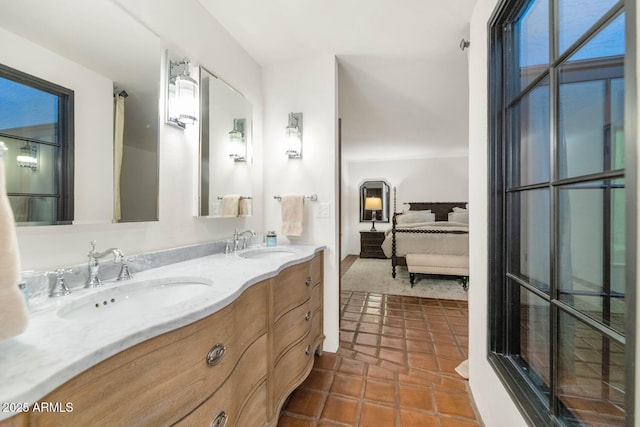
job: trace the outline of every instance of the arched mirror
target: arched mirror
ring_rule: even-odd
[[[372,221],[388,223],[390,216],[390,185],[384,180],[366,180],[360,186],[360,222]]]

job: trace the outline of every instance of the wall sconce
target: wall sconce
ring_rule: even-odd
[[[285,141],[286,153],[289,158],[302,158],[302,135],[303,113],[289,113],[288,124],[285,130]]]
[[[32,145],[27,142],[20,149],[20,153],[17,157],[17,166],[24,168],[29,168],[33,171],[37,171],[38,155],[38,148],[36,145]]]
[[[181,61],[169,61],[169,71],[167,95],[168,93],[167,106],[168,122],[184,129],[188,125],[194,124],[197,119],[198,89],[198,82],[190,76],[190,62],[188,58],[185,58]]]
[[[365,205],[364,209],[367,210],[372,211],[372,226],[370,231],[377,231],[375,227],[376,215],[376,211],[381,210],[382,208],[382,199],[378,197],[365,197]]]
[[[234,159],[235,162],[246,162],[246,157],[247,147],[245,133],[245,129],[246,119],[234,119],[233,124],[233,130],[229,132],[230,152],[229,156]]]

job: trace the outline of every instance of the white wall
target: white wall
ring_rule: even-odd
[[[469,382],[475,402],[485,425],[490,426],[524,426],[526,423],[487,360],[488,348],[487,323],[488,319],[487,306],[488,302],[487,263],[488,220],[487,215],[488,187],[487,176],[488,122],[487,51],[487,22],[498,0],[478,0],[471,18],[471,47],[469,51],[469,110],[469,179],[470,229],[469,237],[470,241],[469,332],[469,365],[470,375]]]
[[[45,270],[60,266],[85,263],[90,240],[98,240],[98,250],[114,246],[121,248],[127,255],[148,251],[210,241],[230,236],[234,228],[263,230],[263,206],[261,198],[253,201],[254,217],[227,220],[194,218],[197,201],[197,177],[198,131],[196,126],[183,131],[164,124],[163,117],[160,125],[159,222],[115,224],[80,224],[65,226],[25,227],[17,229],[23,270]],[[164,0],[135,0],[122,2],[135,17],[159,36],[163,46],[180,56],[188,56],[193,64],[202,64],[222,78],[246,96],[253,105],[254,119],[254,195],[262,195],[262,96],[260,67],[203,8],[196,0],[180,1],[180,13],[176,13],[175,3]],[[98,138],[108,141],[103,156],[112,156],[111,115],[112,108],[110,101],[106,111],[107,122],[91,123],[86,114],[94,109],[90,104],[85,108],[79,108],[76,93],[76,191],[92,191],[105,195],[109,222],[113,211],[112,202],[107,195],[112,192],[112,161],[106,162],[107,170],[98,172],[95,162],[88,161],[93,149],[78,143],[82,141],[94,141]],[[12,49],[13,43],[3,43],[2,58],[13,54],[19,62],[60,77],[60,84],[67,87],[80,85],[79,78],[65,65],[60,65],[64,58],[51,59],[47,56],[27,55],[20,49]],[[164,94],[165,63],[159,52],[158,65],[161,75],[161,99]],[[85,125],[89,130],[85,139],[78,133]],[[164,112],[164,102],[160,99],[160,111]],[[108,90],[111,94],[111,83],[107,81]]]
[[[435,202],[459,202],[468,200],[468,156],[456,157],[425,158],[398,160],[360,161],[352,161],[347,163],[347,171],[343,170],[343,213],[348,212],[343,217],[342,229],[343,249],[342,257],[360,252],[360,238],[359,231],[371,229],[371,221],[360,223],[359,218],[359,188],[363,181],[370,180],[384,179],[388,181],[391,187],[390,202],[390,217],[393,212],[393,187],[397,188],[397,212],[408,209],[404,202],[430,201]],[[381,223],[375,227],[381,231],[390,227],[391,223]]]
[[[324,348],[328,351],[336,351],[338,346],[339,310],[337,232],[337,161],[336,60],[332,55],[286,63],[266,67],[263,71],[264,111],[264,183],[265,229],[277,231],[279,242],[326,244],[325,259],[324,327],[326,338]],[[273,196],[292,193],[309,195],[313,193],[318,195],[318,202],[305,201],[304,230],[302,236],[288,238],[281,233],[281,206]],[[303,159],[287,159],[282,141],[290,112],[303,112]],[[330,217],[317,217],[318,204],[328,204]]]

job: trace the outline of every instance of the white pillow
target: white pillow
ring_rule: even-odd
[[[396,217],[396,219],[398,224],[418,223],[425,222],[435,222],[435,214],[430,212],[418,211],[410,211]]]
[[[448,221],[450,222],[463,223],[468,224],[468,212],[450,212],[448,215]]]

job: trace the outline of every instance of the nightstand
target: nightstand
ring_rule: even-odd
[[[385,238],[384,231],[360,231],[360,239],[361,247],[360,258],[386,258],[382,250],[381,246]]]

